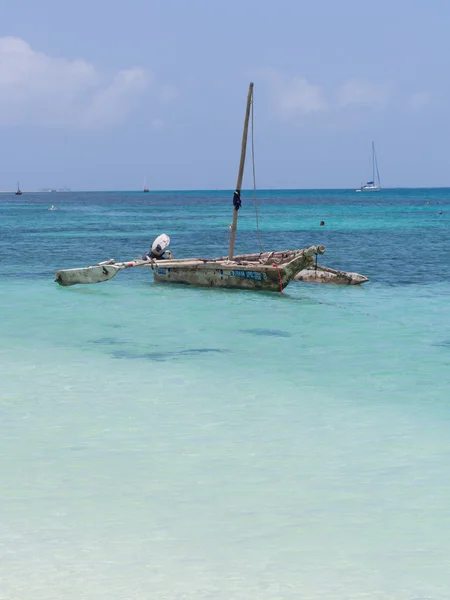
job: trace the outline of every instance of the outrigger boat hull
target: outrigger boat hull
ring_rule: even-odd
[[[139,266],[152,268],[155,281],[160,282],[190,285],[198,287],[210,287],[270,291],[282,291],[294,278],[298,272],[314,264],[314,256],[325,251],[324,246],[313,246],[305,250],[285,251],[249,255],[235,256],[233,261],[223,258],[210,260],[198,259],[153,261]]]
[[[103,282],[112,278],[121,270],[132,267],[151,268],[153,272],[155,281],[160,282],[190,285],[200,287],[211,287],[271,291],[282,291],[298,273],[314,264],[314,257],[325,252],[324,246],[312,246],[306,249],[234,256],[231,262],[227,258],[207,259],[196,258],[192,259],[135,260],[127,262],[115,263],[113,259],[93,266],[55,271],[55,281],[62,286],[70,286],[78,284],[91,284]]]

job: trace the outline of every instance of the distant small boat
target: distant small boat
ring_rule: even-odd
[[[56,210],[55,206],[53,205],[47,210],[52,210],[50,211]]]
[[[18,181],[17,188],[17,192],[16,190],[15,195],[22,195],[22,191],[20,189],[19,183]]]
[[[372,142],[372,180],[367,182],[366,184],[361,185],[361,187],[355,190],[356,192],[379,191],[381,190],[380,179],[375,148],[374,142]]]
[[[144,178],[143,192],[146,193],[150,192],[149,191],[149,188],[147,187],[146,178]]]

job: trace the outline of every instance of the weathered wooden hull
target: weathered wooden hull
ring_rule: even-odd
[[[234,288],[254,290],[277,291],[284,289],[291,279],[287,277],[282,269],[279,273],[274,267],[247,267],[233,268],[206,263],[184,267],[180,266],[168,267],[157,266],[154,270],[154,280],[159,282],[185,284],[200,287]]]
[[[200,287],[210,287],[267,291],[280,291],[284,289],[299,271],[314,263],[313,255],[317,253],[323,253],[325,249],[321,247],[311,247],[311,249],[260,254],[236,256],[232,262],[224,258],[209,260],[196,259],[188,260],[174,260],[156,261],[140,266],[152,268],[155,281],[160,282],[190,285]]]

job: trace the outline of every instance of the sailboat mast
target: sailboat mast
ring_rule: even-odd
[[[375,186],[375,150],[374,143],[372,140],[372,164],[373,170],[372,181],[374,184]]]
[[[228,256],[228,260],[232,261],[233,257],[237,225],[238,211],[241,205],[240,195],[244,170],[248,132],[248,128],[253,92],[253,82],[251,82],[249,86],[243,134],[242,141],[240,162],[237,183],[233,198],[233,204],[234,208],[233,213],[233,220],[231,226],[231,232]]]
[[[375,152],[375,165],[377,177],[377,184],[380,188],[381,187],[381,183],[378,166],[377,157]]]

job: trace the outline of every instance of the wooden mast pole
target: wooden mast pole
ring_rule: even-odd
[[[242,141],[240,162],[237,182],[236,189],[234,193],[233,203],[234,207],[233,216],[233,220],[231,226],[231,232],[228,256],[228,260],[232,261],[233,257],[237,225],[238,211],[241,205],[240,195],[244,170],[248,132],[248,128],[253,92],[253,82],[251,82],[249,87],[243,134]]]

